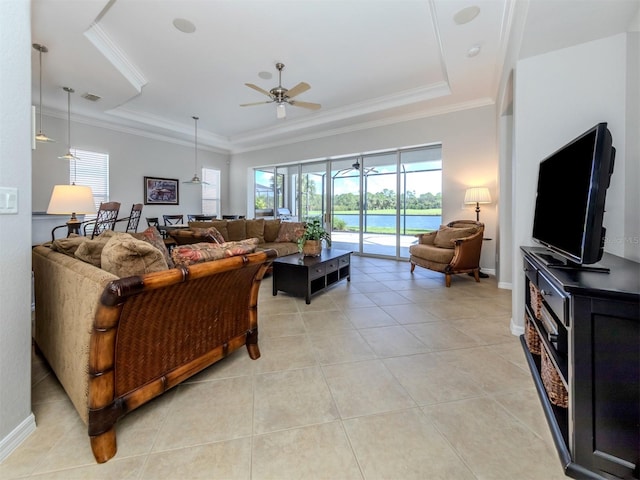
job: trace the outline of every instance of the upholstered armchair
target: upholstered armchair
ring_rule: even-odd
[[[479,265],[484,229],[484,224],[479,222],[467,220],[458,220],[441,227],[438,231],[418,235],[418,244],[410,246],[410,252],[411,272],[413,272],[416,265],[445,274],[446,287],[451,287],[451,274],[468,273],[472,272],[477,282],[479,282]]]

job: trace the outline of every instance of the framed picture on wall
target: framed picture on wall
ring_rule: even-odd
[[[179,205],[179,182],[177,179],[173,179],[154,177],[150,177],[144,176],[144,203],[151,205]]]

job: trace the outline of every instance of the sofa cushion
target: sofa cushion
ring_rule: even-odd
[[[74,256],[80,260],[91,264],[100,268],[101,266],[101,256],[104,246],[111,237],[120,234],[111,230],[106,230],[97,237],[85,241],[80,244],[74,253]]]
[[[131,234],[134,238],[145,241],[156,248],[161,251],[169,268],[174,268],[173,262],[170,256],[163,238],[161,234],[156,227],[148,227],[144,232]]]
[[[121,235],[112,236],[105,244],[101,254],[101,268],[121,278],[166,270],[169,268],[162,252],[157,248],[143,240],[139,240],[128,234],[125,233]]]
[[[455,253],[454,249],[437,247],[432,245],[418,244],[409,246],[410,255],[421,258],[426,259],[435,264],[441,264],[444,266],[448,265],[452,260]]]
[[[257,237],[240,241],[228,242],[221,244],[204,242],[187,245],[180,245],[173,248],[171,254],[174,262],[176,266],[187,266],[199,263],[240,255],[248,254],[254,252],[258,243]]]
[[[52,242],[51,245],[52,250],[71,256],[73,256],[80,244],[88,240],[88,237],[82,236],[75,234],[71,234],[71,236],[67,238],[57,239]]]
[[[228,237],[226,237],[228,241],[238,241],[243,240],[248,238],[246,227],[246,219],[238,219],[236,220],[231,220],[227,221],[227,225]]]
[[[454,228],[442,225],[437,232],[434,240],[434,244],[436,247],[454,249],[455,247],[454,241],[458,239],[467,237],[474,234],[478,231],[477,227]]]
[[[299,253],[298,246],[296,242],[267,242],[262,244],[258,245],[258,250],[265,250],[272,249],[276,251],[278,257],[280,257]]]
[[[275,242],[296,242],[304,233],[305,228],[305,224],[300,222],[281,222],[279,232]]]
[[[265,241],[264,235],[265,221],[262,217],[261,219],[252,219],[246,220],[246,238],[257,238],[259,244],[264,243]]]
[[[265,220],[264,225],[264,240],[266,243],[275,242],[279,232],[281,221],[279,218],[277,219]]]

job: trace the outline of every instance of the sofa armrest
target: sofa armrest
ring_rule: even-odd
[[[450,264],[451,270],[460,270],[478,268],[484,232],[482,229],[472,235],[454,240],[454,256]]]
[[[88,377],[87,372],[90,337],[96,310],[103,290],[110,281],[117,280],[117,276],[68,255],[54,251],[44,246],[36,246],[32,251],[32,266],[34,274],[35,314],[35,330],[33,334],[37,346],[47,360],[84,422],[88,421],[87,397],[88,393]]]

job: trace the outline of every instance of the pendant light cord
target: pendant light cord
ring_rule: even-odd
[[[40,129],[39,133],[42,133],[42,47],[43,49],[42,45],[38,50],[39,50],[39,70],[40,68],[39,74],[40,82],[39,80],[40,86],[40,92],[39,96],[40,110],[39,114],[40,118]]]
[[[195,116],[191,117],[194,119],[195,123],[195,172],[194,172],[197,177],[197,166],[198,146],[198,136],[197,123],[199,119],[199,117]]]

